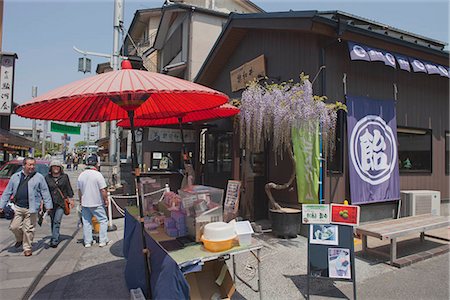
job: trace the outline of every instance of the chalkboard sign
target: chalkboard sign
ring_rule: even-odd
[[[309,299],[310,278],[351,281],[353,284],[354,299],[356,299],[355,268],[354,257],[353,226],[331,224],[312,224],[308,225],[304,224],[303,226],[309,226],[308,231],[308,259],[307,294],[307,299]]]

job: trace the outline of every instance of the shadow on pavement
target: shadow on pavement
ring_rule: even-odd
[[[428,237],[423,241],[420,240],[420,238],[414,238],[398,242],[397,243],[397,258],[399,258],[422,252],[428,251],[441,246],[447,244],[446,242],[437,242]],[[363,253],[359,251],[354,254],[357,258],[363,260],[371,265],[375,265],[381,263],[389,263],[390,244],[388,244],[372,248],[369,240],[369,248],[385,254],[388,257],[385,257],[379,254],[371,252],[369,253]]]
[[[40,250],[44,249],[48,249],[50,248],[49,244],[51,237],[50,235],[41,238],[37,240],[35,239],[32,244],[32,250],[33,252],[37,252]],[[5,251],[9,253],[19,253],[23,252],[23,250],[22,246],[18,248],[14,248],[15,241],[8,246],[0,250],[0,253],[5,252]],[[71,240],[73,236],[67,235],[60,235],[60,243],[65,240]]]
[[[334,285],[334,281],[331,279],[321,279],[311,278],[310,283],[310,295],[319,296],[339,298],[346,299],[350,299],[344,294]],[[307,275],[305,274],[303,275],[296,275],[294,276],[284,275],[285,278],[291,279],[303,296],[307,299]],[[353,283],[349,282],[348,284],[350,285]]]
[[[123,259],[102,264],[82,270],[60,278],[48,284],[38,291],[31,299],[129,299],[130,295],[125,283],[124,272],[126,261]]]
[[[124,257],[123,252],[123,239],[121,239],[113,244],[110,248],[110,250],[111,254],[117,257]]]

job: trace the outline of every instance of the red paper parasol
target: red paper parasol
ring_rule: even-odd
[[[171,76],[145,71],[124,68],[123,63],[121,70],[100,74],[71,83],[41,95],[26,103],[16,107],[15,112],[19,116],[27,118],[71,122],[99,122],[124,119],[129,118],[128,111],[134,111],[135,118],[158,119],[183,115],[189,112],[217,107],[227,102],[228,97],[224,94],[204,86]]]

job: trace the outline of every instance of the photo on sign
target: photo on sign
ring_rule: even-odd
[[[338,224],[357,226],[359,225],[360,213],[360,208],[359,206],[351,205],[331,204],[331,223]]]
[[[329,278],[340,278],[351,279],[351,269],[350,250],[345,248],[329,248],[328,250]]]
[[[310,224],[310,243],[313,244],[334,245],[338,245],[339,241],[338,236],[338,226],[336,225],[327,224],[323,225],[314,224]]]

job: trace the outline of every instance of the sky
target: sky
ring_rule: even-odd
[[[32,86],[37,86],[39,95],[58,87],[83,78],[94,75],[97,64],[107,62],[106,58],[92,57],[92,74],[78,72],[78,58],[82,56],[73,50],[73,46],[85,51],[111,54],[113,47],[113,20],[114,0],[4,0],[4,11],[2,51],[18,53],[15,70],[14,93],[14,102],[21,104],[31,100]],[[252,1],[267,12],[297,10],[317,10],[321,11],[338,10],[381,23],[403,30],[447,43],[449,42],[449,0],[395,0],[391,1],[381,0],[355,0],[351,1],[323,0],[256,0]],[[161,7],[164,0],[124,0],[124,27],[127,31],[136,10],[141,9]],[[15,116],[12,116],[11,127],[31,127],[32,121]],[[72,144],[85,138],[87,125],[83,125],[81,136],[72,136]],[[52,141],[60,141],[60,134],[52,133]]]

